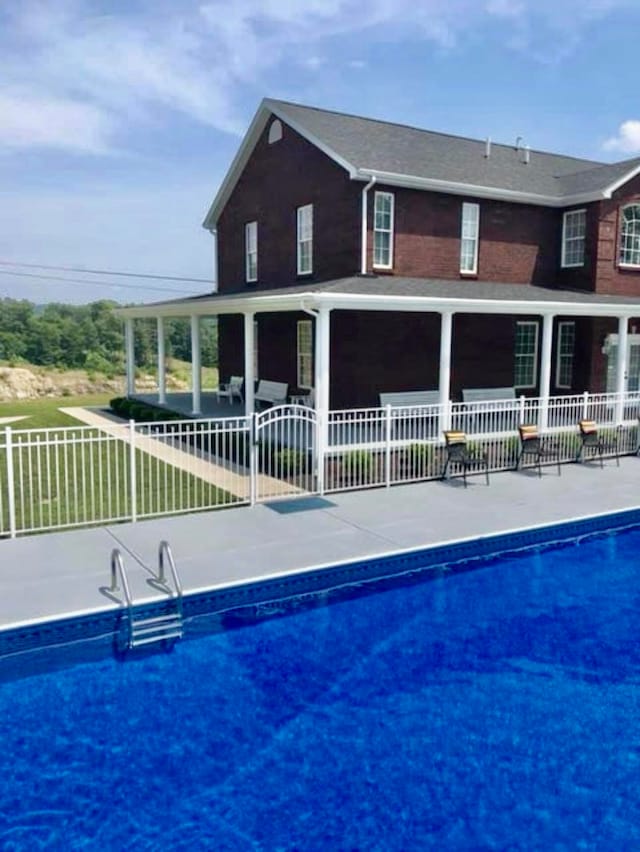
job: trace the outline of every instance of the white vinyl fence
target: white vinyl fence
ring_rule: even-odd
[[[545,400],[523,397],[516,400],[330,411],[325,428],[320,428],[314,410],[298,406],[279,406],[249,417],[113,424],[37,430],[0,429],[0,536],[109,523],[250,503],[260,500],[421,481],[440,477],[444,465],[443,428],[463,429],[473,450],[487,454],[492,472],[515,468],[519,452],[518,423],[543,423],[545,439],[562,462],[575,461],[580,445],[577,423],[583,417],[595,420],[605,438],[616,440],[619,455],[637,452],[640,392],[619,398],[614,394],[563,396]]]

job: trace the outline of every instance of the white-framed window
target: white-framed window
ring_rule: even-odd
[[[515,388],[535,388],[537,383],[538,346],[539,324],[535,321],[518,321],[516,325],[515,346],[514,383]]]
[[[394,218],[394,193],[377,191],[374,194],[374,205],[373,266],[378,268],[391,269],[393,264]]]
[[[562,251],[561,264],[563,268],[572,267],[579,267],[584,265],[585,253],[586,219],[586,209],[568,211],[563,214]]]
[[[309,204],[297,208],[297,275],[311,274],[313,267],[313,205]]]
[[[463,202],[462,207],[461,230],[460,263],[460,272],[463,274],[477,274],[478,252],[478,246],[480,207],[478,203]]]
[[[561,321],[558,325],[558,335],[556,365],[556,387],[561,388],[571,388],[573,383],[573,372],[575,345],[576,326],[574,321]]]
[[[619,264],[625,266],[640,267],[640,204],[630,204],[621,209]]]
[[[256,282],[258,278],[258,248],[257,244],[258,236],[258,223],[255,221],[245,223],[245,278],[246,282]]]
[[[313,332],[311,320],[301,320],[297,322],[297,384],[300,389],[309,389],[313,387]]]

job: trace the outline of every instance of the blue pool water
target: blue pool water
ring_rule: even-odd
[[[177,645],[173,653],[120,662],[105,660],[0,684],[0,849],[200,850],[631,849],[640,848],[640,606],[639,575],[640,531],[628,531],[491,559],[465,573],[431,572],[432,580],[391,588],[324,606],[320,597],[285,615]]]

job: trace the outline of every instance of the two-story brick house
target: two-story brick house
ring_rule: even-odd
[[[640,316],[640,157],[612,165],[530,150],[519,140],[511,146],[478,141],[266,99],[261,105],[203,224],[217,236],[217,292],[209,296],[129,309],[128,317],[218,314],[220,375],[242,374],[247,380],[247,408],[252,408],[252,385],[257,377],[285,381],[291,389],[315,387],[319,409],[377,405],[379,392],[439,388],[440,400],[459,398],[462,388],[512,386],[520,393],[543,396],[591,391],[637,389],[640,378],[640,341],[635,318]],[[194,348],[198,346],[198,329],[193,323]]]

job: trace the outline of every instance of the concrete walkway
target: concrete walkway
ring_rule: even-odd
[[[199,478],[243,500],[248,500],[250,488],[249,471],[245,468],[227,461],[212,461],[196,451],[182,450],[166,442],[160,437],[148,437],[137,432],[134,443],[138,449],[150,456]],[[127,424],[120,419],[101,411],[79,407],[66,407],[59,410],[87,425],[92,426],[126,443],[130,440]],[[294,485],[261,474],[257,479],[259,493],[268,494],[274,497],[289,495],[300,491]]]
[[[123,553],[136,603],[160,599],[149,583],[149,566],[156,567],[158,542],[164,538],[170,542],[186,593],[231,587],[269,577],[280,577],[323,566],[449,542],[640,507],[640,458],[623,457],[619,467],[610,459],[602,470],[597,463],[562,465],[562,477],[549,467],[541,478],[531,472],[493,474],[488,487],[481,477],[473,477],[465,491],[460,480],[434,482],[280,502],[77,531],[61,532],[0,541],[0,630],[63,617],[114,609],[117,605],[100,590],[108,584],[111,549],[117,546]]]

